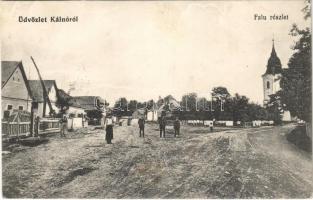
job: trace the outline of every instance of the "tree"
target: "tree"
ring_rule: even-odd
[[[292,49],[294,50],[294,53],[289,60],[288,65],[288,69],[284,70],[280,84],[282,89],[280,93],[281,98],[281,102],[284,108],[290,111],[292,116],[296,116],[301,119],[307,122],[311,122],[311,116],[312,108],[311,103],[312,95],[311,90],[312,92],[311,83],[312,85],[311,74],[311,67],[312,63],[311,56],[311,32],[309,28],[301,30],[294,24],[290,32],[291,35],[299,38]]]
[[[242,122],[250,121],[248,114],[248,104],[249,100],[246,96],[242,96],[237,93],[236,93],[234,97],[230,101],[232,109],[231,110],[234,122],[239,121],[244,121]]]
[[[73,98],[63,90],[62,89],[58,89],[57,95],[56,105],[60,110],[60,114],[64,114],[69,108],[73,103],[73,101],[72,103]]]
[[[156,103],[158,107],[162,106],[164,103],[164,101],[162,97],[160,95],[159,98],[157,102]]]
[[[136,100],[130,100],[128,105],[128,109],[133,112],[137,109],[137,107],[138,101]]]
[[[212,90],[212,97],[213,97],[225,100],[226,98],[227,100],[230,96],[230,95],[227,89],[224,87],[218,86],[220,87],[214,87]]]
[[[212,100],[212,104],[214,115],[216,120],[223,119],[227,119],[231,118],[229,115],[229,108],[228,110],[229,101],[230,97],[231,97],[226,87],[218,86],[220,87],[214,87],[211,92]],[[225,106],[226,104],[227,111],[225,110]]]
[[[181,106],[186,110],[192,111],[196,111],[196,110],[197,94],[195,93],[190,93],[182,96]]]
[[[126,111],[127,109],[127,105],[128,103],[126,98],[125,97],[121,97],[123,98],[120,98],[116,101],[114,105],[114,109],[122,111]]]
[[[147,104],[147,109],[150,110],[154,108],[154,105],[155,103],[153,99],[152,99],[148,101]]]
[[[103,114],[102,116],[102,111],[98,110],[89,110],[91,111],[87,111],[87,116],[88,118],[93,120],[94,119],[98,119],[98,120],[102,118]]]
[[[208,111],[210,108],[210,102],[204,97],[202,97],[198,99],[198,102],[197,106],[199,111]]]
[[[275,93],[277,94],[270,95],[270,99],[268,105],[267,110],[269,114],[269,119],[274,121],[274,124],[278,125],[282,124],[282,116],[283,110],[281,105],[281,101],[279,93]]]
[[[254,103],[249,103],[247,107],[247,112],[249,121],[258,120],[264,120],[268,119],[268,113],[266,109],[259,105]]]
[[[304,14],[304,18],[307,19],[311,17],[311,0],[305,0],[305,4],[306,4],[304,8],[303,7],[302,11]]]

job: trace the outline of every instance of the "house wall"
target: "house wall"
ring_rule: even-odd
[[[157,111],[148,111],[147,114],[147,121],[157,121],[158,119],[158,115]]]
[[[55,112],[58,113],[59,112],[59,108],[56,107],[55,103],[51,102],[52,107]],[[50,112],[50,108],[47,102],[46,105],[46,115],[49,115]],[[43,106],[42,108],[42,113],[43,111]]]
[[[23,110],[27,110],[30,111],[31,104],[31,100],[29,96],[28,95],[28,91],[24,80],[21,71],[19,67],[18,67],[1,91],[1,96],[2,102],[1,100],[2,108],[2,115],[3,117],[3,112],[6,110],[8,105],[12,105],[14,109],[18,109],[18,106],[23,106]]]
[[[52,87],[50,90],[49,94],[49,98],[51,102],[51,103],[55,103],[57,99],[56,91],[55,87]]]
[[[86,112],[83,110],[85,109],[70,106],[68,110],[67,109],[67,114],[75,114],[77,116],[79,114],[84,114],[85,116]]]
[[[68,125],[67,123],[68,129],[75,129],[84,127],[86,127],[84,126],[88,124],[85,122],[84,122],[83,118],[78,118],[74,117],[76,118],[69,118],[68,121]]]
[[[43,110],[44,104],[45,103],[41,102],[39,103],[38,104],[38,108],[35,112],[36,114],[37,115],[41,117],[43,117]],[[46,103],[46,110],[45,115],[46,117],[49,116],[50,110],[48,103]],[[52,103],[52,107],[56,112],[56,113],[58,112],[58,108],[53,104]]]
[[[2,115],[1,119],[3,116],[3,114],[6,109],[7,111],[7,106],[10,105],[14,106],[13,107],[12,110],[16,109],[15,110],[19,109],[19,106],[23,106],[23,110],[25,110],[29,112],[31,111],[31,100],[28,101],[28,102],[24,100],[19,100],[8,98],[2,97],[1,101],[2,107]]]
[[[49,97],[53,110],[57,113],[58,113],[60,109],[57,107],[55,103],[56,103],[57,99],[56,91],[55,87],[52,87],[49,93]],[[38,108],[37,112],[40,117],[44,116],[43,115],[43,111],[44,103],[42,102],[38,104]],[[46,105],[46,110],[45,115],[48,116],[49,116],[50,110],[50,108],[47,102]]]
[[[293,121],[292,120],[291,115],[289,111],[284,111],[282,115],[282,121],[287,122]]]
[[[54,112],[58,113],[60,109],[55,105],[56,101],[57,101],[57,97],[56,88],[53,86],[50,91],[49,94],[49,98],[52,105],[52,108],[56,111]],[[48,110],[47,108],[48,112],[47,112],[48,114],[50,110],[47,103]]]

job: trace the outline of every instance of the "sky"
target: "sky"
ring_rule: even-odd
[[[140,1],[126,2],[122,1],[114,2],[110,1],[104,2],[1,2],[1,59],[22,61],[29,79],[38,79],[35,69],[31,61],[30,56],[34,58],[40,70],[43,79],[55,79],[58,87],[67,91],[71,84],[75,86],[75,90],[71,91],[71,95],[91,95],[100,96],[112,104],[116,100],[121,97],[145,101],[170,94],[179,100],[183,94],[196,91],[201,98],[203,96],[209,98],[212,87],[225,86],[233,96],[234,92],[246,96],[256,103],[262,104],[263,98],[263,88],[261,75],[265,73],[267,61],[270,55],[274,37],[276,51],[282,63],[283,67],[287,67],[288,61],[293,52],[291,47],[296,39],[289,34],[292,24],[296,23],[301,27],[309,26],[310,20],[305,21],[301,10],[304,6],[304,1],[259,1],[166,1],[160,2],[156,1],[144,2]],[[76,23],[18,23],[18,16],[28,17],[77,16],[80,20]],[[254,14],[267,16],[274,15],[288,15],[288,20],[283,21],[259,20],[254,20]]]

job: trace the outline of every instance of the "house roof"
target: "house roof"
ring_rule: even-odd
[[[21,62],[15,61],[1,61],[1,84],[3,89],[4,86],[10,78],[11,76],[14,72]]]
[[[97,96],[73,96],[72,100],[71,101],[72,105],[76,107],[84,108],[86,110],[102,110],[104,105],[104,101],[101,97]]]
[[[22,62],[20,61],[1,61],[1,86],[2,88],[6,85],[10,78],[16,70],[18,68],[20,69],[23,79],[29,95],[32,99],[32,93],[29,85],[27,79]]]
[[[180,104],[173,96],[169,95],[164,98],[164,103],[158,107],[159,112],[162,112],[160,111],[165,110],[165,109],[168,105],[168,109],[172,111],[181,109],[181,105]]]
[[[33,95],[33,100],[39,102],[43,102],[44,100],[43,89],[40,80],[28,80],[28,81],[31,91]],[[49,96],[49,92],[50,92],[52,87],[55,86],[56,90],[57,91],[58,91],[55,80],[43,80],[46,90]]]

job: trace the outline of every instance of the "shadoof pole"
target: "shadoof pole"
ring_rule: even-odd
[[[37,66],[32,56],[30,57],[35,67],[39,77],[41,84],[41,85],[43,89],[44,103],[43,107],[44,105],[43,110],[43,118],[45,115],[46,107],[46,103],[47,101],[50,111],[50,113],[48,114],[54,113],[54,109],[52,108],[52,104],[51,104],[47,91],[43,81],[41,75]]]

